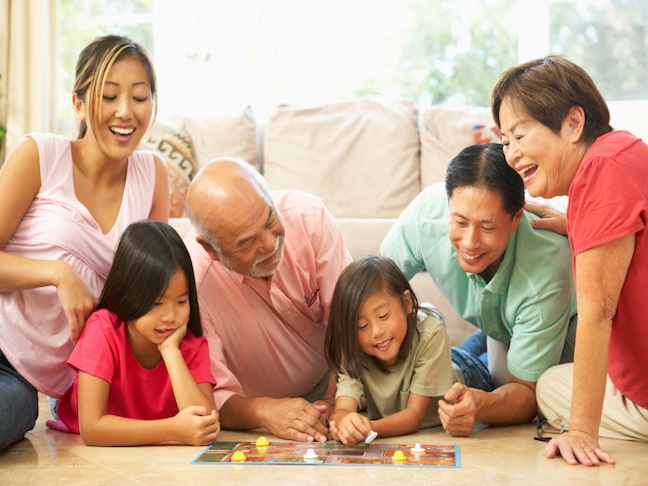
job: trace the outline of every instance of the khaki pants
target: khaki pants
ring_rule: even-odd
[[[648,410],[637,405],[622,395],[612,383],[608,375],[599,433],[600,437],[648,442]],[[540,378],[537,384],[536,395],[540,417],[546,419],[550,425],[558,429],[562,427],[569,429],[570,408],[573,385],[573,362],[549,368]]]

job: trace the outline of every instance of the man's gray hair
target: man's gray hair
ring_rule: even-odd
[[[190,206],[187,199],[185,203],[185,212],[195,230],[197,236],[199,236],[214,249],[217,253],[221,254],[221,249],[219,244],[217,243],[216,238],[204,225],[202,221],[191,211]]]

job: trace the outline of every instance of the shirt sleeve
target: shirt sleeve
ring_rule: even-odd
[[[216,381],[210,369],[210,359],[208,343],[206,337],[194,337],[192,334],[191,345],[191,349],[186,352],[185,356],[185,360],[190,371],[196,383],[209,383],[213,386],[216,385]]]
[[[215,328],[214,324],[209,317],[209,313],[204,312],[201,306],[201,318],[203,326],[203,332],[208,344],[210,367],[213,377],[218,385],[214,389],[214,397],[216,406],[219,410],[225,402],[233,395],[243,395],[242,386],[228,367],[223,351],[223,345],[221,339],[214,330]]]
[[[517,311],[513,331],[507,356],[507,365],[510,373],[521,380],[529,382],[537,382],[538,378],[549,368],[559,364],[571,315],[572,303],[572,289],[556,288],[538,295],[532,299],[528,299]]]
[[[569,235],[575,256],[583,251],[638,232],[644,229],[645,199],[644,192],[637,184],[646,184],[645,180],[639,180],[631,174],[620,174],[625,168],[620,164],[616,164],[614,160],[602,157],[594,157],[582,166],[570,190],[570,202],[568,208]]]
[[[421,396],[434,397],[443,396],[453,384],[452,360],[447,332],[441,322],[433,318],[426,318],[426,330],[422,333],[416,351],[416,360],[414,367],[410,391]]]
[[[348,397],[354,399],[357,403],[359,409],[361,405],[361,397],[365,396],[364,390],[364,386],[359,379],[352,378],[345,373],[339,373],[338,378],[337,389],[335,398],[337,399],[341,397]]]
[[[423,220],[420,215],[421,209],[425,202],[430,196],[430,190],[428,189],[421,192],[408,206],[401,214],[388,232],[381,244],[380,250],[381,254],[393,260],[409,280],[411,279],[418,273],[425,270],[426,266],[421,248],[419,232],[419,226]]]
[[[114,324],[102,312],[94,312],[87,320],[82,333],[75,347],[68,360],[68,365],[77,371],[82,371],[112,383],[115,370],[115,364],[119,359],[119,347],[115,341],[116,333],[108,331],[114,328]]]

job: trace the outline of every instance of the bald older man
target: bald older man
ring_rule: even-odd
[[[340,273],[351,260],[340,230],[320,199],[300,191],[270,191],[263,177],[246,162],[236,159],[226,158],[212,161],[196,175],[188,190],[187,211],[193,227],[185,239],[193,260],[203,327],[210,346],[212,371],[218,383],[214,393],[220,412],[221,427],[228,429],[246,429],[265,428],[278,437],[300,441],[325,441],[328,435],[327,420],[332,408],[335,391],[335,376],[329,377],[323,353],[325,331],[333,290]]]

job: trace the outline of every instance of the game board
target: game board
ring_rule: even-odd
[[[338,442],[312,443],[276,441],[268,442],[261,438],[256,442],[216,441],[194,460],[192,464],[309,465],[326,465],[349,466],[376,465],[410,467],[461,468],[459,449],[457,445],[436,445],[372,443],[368,444],[364,442],[348,447]]]

